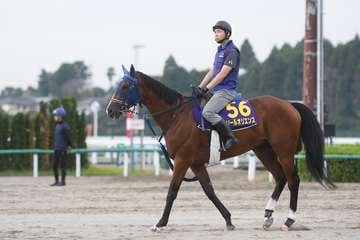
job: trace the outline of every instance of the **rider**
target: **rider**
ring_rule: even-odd
[[[235,145],[239,144],[239,140],[233,135],[232,131],[218,113],[225,107],[227,103],[233,100],[236,94],[237,79],[240,65],[240,51],[234,44],[230,38],[232,31],[230,24],[225,21],[218,21],[213,27],[213,31],[215,35],[215,41],[220,44],[217,49],[214,63],[199,85],[195,90],[196,97],[203,97],[210,91],[213,95],[204,107],[202,114],[204,118],[212,124],[214,128],[219,134],[224,146],[224,151]]]

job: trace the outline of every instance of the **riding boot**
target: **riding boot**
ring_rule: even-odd
[[[59,184],[59,179],[57,178],[59,178],[57,174],[55,174],[55,182],[49,186],[58,186]]]
[[[60,187],[61,186],[65,186],[66,185],[65,182],[65,176],[66,176],[64,172],[61,177]]]
[[[221,120],[220,122],[212,126],[215,128],[215,129],[219,134],[223,144],[224,148],[223,150],[226,150],[230,148],[235,145],[239,144],[240,143],[238,139],[233,135],[232,131],[228,125],[226,124],[224,120]]]

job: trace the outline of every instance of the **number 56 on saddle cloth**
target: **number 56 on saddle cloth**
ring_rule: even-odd
[[[252,127],[257,125],[257,120],[255,112],[249,101],[245,99],[238,95],[236,95],[235,99],[227,104],[225,108],[218,113],[225,121],[228,126],[234,131],[240,130]],[[198,128],[204,131],[208,131],[212,130],[212,125],[207,120],[202,117],[201,108],[197,101],[194,98],[193,103],[193,114],[196,124]]]

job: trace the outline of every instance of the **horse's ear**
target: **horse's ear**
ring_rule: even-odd
[[[130,75],[129,71],[126,69],[124,65],[122,65],[122,69],[124,73],[124,75]]]
[[[131,64],[130,71],[130,76],[135,78],[135,69],[133,65],[134,64]]]

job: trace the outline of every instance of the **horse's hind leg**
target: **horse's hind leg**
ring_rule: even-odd
[[[204,165],[195,165],[191,166],[191,168],[194,173],[198,178],[201,185],[204,191],[207,196],[213,203],[220,212],[223,217],[225,220],[227,229],[230,230],[234,230],[235,228],[231,221],[231,214],[218,198],[215,193],[214,189],[211,182],[207,171]]]
[[[294,155],[290,156],[292,157],[280,157],[285,174],[288,182],[288,187],[290,191],[290,207],[288,217],[284,224],[281,228],[282,230],[286,231],[292,226],[296,219],[296,214],[298,197],[298,193],[300,181],[294,159]]]
[[[280,196],[283,190],[286,183],[286,178],[281,166],[279,162],[276,154],[271,147],[269,143],[266,142],[254,149],[254,151],[258,158],[262,161],[263,165],[267,168],[267,170],[271,172],[276,182],[275,188],[271,196],[266,205],[265,210],[264,220],[263,227],[265,230],[269,229],[273,222],[273,218],[272,215],[274,211]]]

